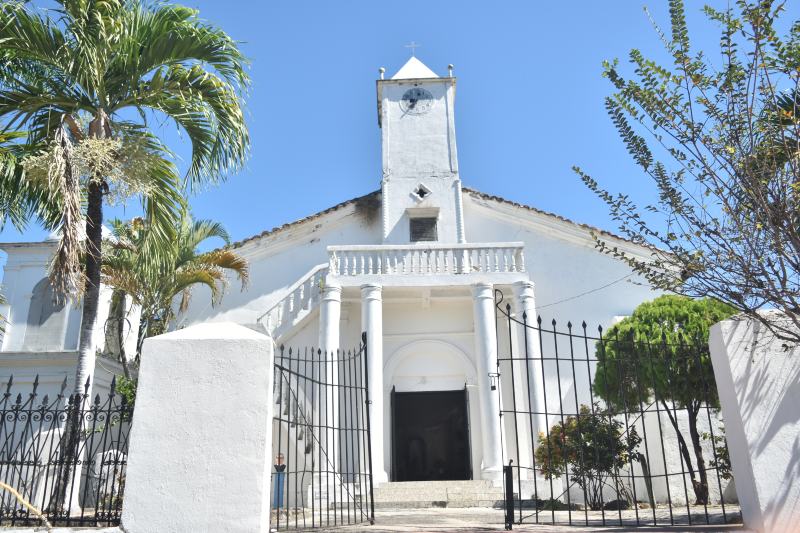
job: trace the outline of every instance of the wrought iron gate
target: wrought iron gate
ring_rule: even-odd
[[[271,527],[278,529],[314,528],[374,521],[374,513],[370,433],[368,376],[366,334],[362,334],[362,343],[354,350],[327,353],[311,348],[298,350],[281,346],[275,359],[274,372],[275,377],[274,396],[276,407],[273,419],[273,448],[275,463],[272,474],[271,495],[272,510]]]
[[[591,332],[585,322],[576,327],[570,321],[561,327],[555,320],[546,323],[539,317],[516,316],[498,290],[497,309],[498,359],[501,393],[500,416],[504,458],[506,529],[523,522],[579,525],[612,526],[722,524],[742,521],[732,481],[724,431],[707,344],[693,339],[682,339],[677,343],[647,341],[644,334],[610,338],[600,326]]]

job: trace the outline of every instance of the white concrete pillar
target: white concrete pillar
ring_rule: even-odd
[[[323,408],[317,416],[322,418],[321,423],[328,428],[322,436],[322,444],[324,452],[320,471],[335,472],[340,471],[338,444],[334,427],[338,427],[339,413],[338,388],[339,380],[338,363],[339,365],[338,351],[340,347],[340,334],[341,300],[342,288],[338,285],[326,283],[322,290],[320,308],[319,345],[324,363],[324,383],[328,386],[322,386],[318,396],[325,399]]]
[[[388,475],[385,468],[384,449],[384,409],[383,347],[382,306],[382,287],[378,284],[366,284],[361,286],[362,306],[362,331],[367,332],[367,363],[369,367],[369,379],[368,384],[371,403],[369,409],[371,428],[373,479],[375,483],[382,483],[388,481]]]
[[[724,422],[725,431],[737,496],[745,528],[758,533],[786,533],[799,531],[800,520],[800,421],[797,410],[800,403],[800,345],[779,338],[760,322],[742,316],[729,319],[716,324],[710,329],[709,349]],[[785,328],[793,328],[791,319],[773,310],[762,311],[769,319]],[[717,421],[712,425],[716,436],[720,434]]]
[[[474,323],[478,376],[479,398],[481,414],[483,457],[481,468],[481,479],[502,479],[502,452],[500,418],[500,402],[499,379],[495,390],[491,390],[491,380],[489,374],[497,372],[497,342],[493,286],[482,282],[473,285],[474,309]]]
[[[527,318],[528,331],[522,331],[522,326],[520,326],[521,333],[524,337],[520,346],[524,352],[514,357],[521,357],[528,356],[525,366],[525,373],[519,377],[525,380],[523,384],[527,393],[528,381],[530,385],[530,394],[528,398],[532,413],[537,413],[532,416],[533,432],[534,436],[547,431],[547,421],[544,411],[544,401],[543,362],[541,358],[541,353],[539,339],[539,331],[535,329],[537,322],[533,281],[520,281],[513,284],[514,301],[518,320],[523,322],[523,313]]]
[[[221,533],[249,532],[266,533],[270,531],[270,473],[272,468],[273,386],[274,351],[272,339],[242,326],[230,323],[205,323],[147,339],[144,344],[129,451],[122,522],[128,533],[176,532],[183,533],[206,531]]]
[[[461,184],[460,179],[455,180],[453,185],[455,198],[456,217],[457,237],[458,243],[466,243],[463,215],[463,204]]]

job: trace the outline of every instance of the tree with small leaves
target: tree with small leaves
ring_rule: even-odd
[[[697,504],[708,504],[709,489],[706,469],[698,423],[702,408],[719,409],[719,399],[707,345],[709,329],[713,324],[731,316],[735,311],[732,307],[713,299],[694,300],[690,298],[676,295],[664,295],[652,301],[640,304],[631,315],[605,331],[596,346],[597,362],[593,387],[594,393],[605,401],[611,409],[619,412],[636,411],[645,403],[655,403],[668,419],[676,434],[683,463],[689,474]],[[686,413],[692,454],[681,429],[678,417],[678,409]]]
[[[598,249],[626,262],[653,287],[693,297],[714,297],[767,326],[776,336],[791,342],[800,342],[800,21],[791,21],[787,36],[780,37],[776,29],[787,2],[771,0],[738,0],[722,11],[707,6],[703,9],[709,21],[720,28],[720,49],[708,54],[692,49],[683,0],[669,0],[670,32],[666,34],[656,27],[672,64],[660,64],[634,48],[628,56],[634,73],[628,75],[617,61],[604,63],[604,75],[617,91],[606,98],[605,107],[633,160],[656,186],[659,200],[642,208],[627,194],[612,194],[581,168],[574,168],[584,183],[606,203],[623,236],[652,250],[649,258],[635,257],[595,235]],[[760,313],[761,309],[777,309],[783,313]]]
[[[622,422],[614,418],[613,413],[604,412],[598,403],[590,407],[582,404],[577,415],[569,416],[553,425],[547,434],[541,433],[538,438],[538,444],[535,450],[536,463],[543,476],[547,479],[570,475],[571,481],[583,489],[586,501],[592,510],[599,510],[603,508],[603,491],[607,488],[614,490],[616,494],[625,494],[626,490],[619,474],[632,460],[641,441],[636,429],[632,427],[626,431]]]

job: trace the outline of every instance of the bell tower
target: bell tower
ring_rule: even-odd
[[[447,77],[439,77],[414,56],[390,79],[383,79],[383,68],[377,84],[378,116],[382,139],[382,188],[383,242],[389,244],[423,243],[428,242],[465,243],[461,198],[461,185],[458,168],[454,120],[454,103],[456,79],[452,76],[452,65]]]

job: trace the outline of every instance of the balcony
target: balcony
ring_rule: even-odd
[[[481,281],[496,283],[510,282],[528,278],[525,273],[524,244],[520,242],[502,243],[449,244],[433,243],[423,243],[407,245],[369,245],[329,246],[329,274],[343,285],[356,285],[361,283],[381,281],[385,283],[403,285],[417,285],[448,284],[463,285]]]

